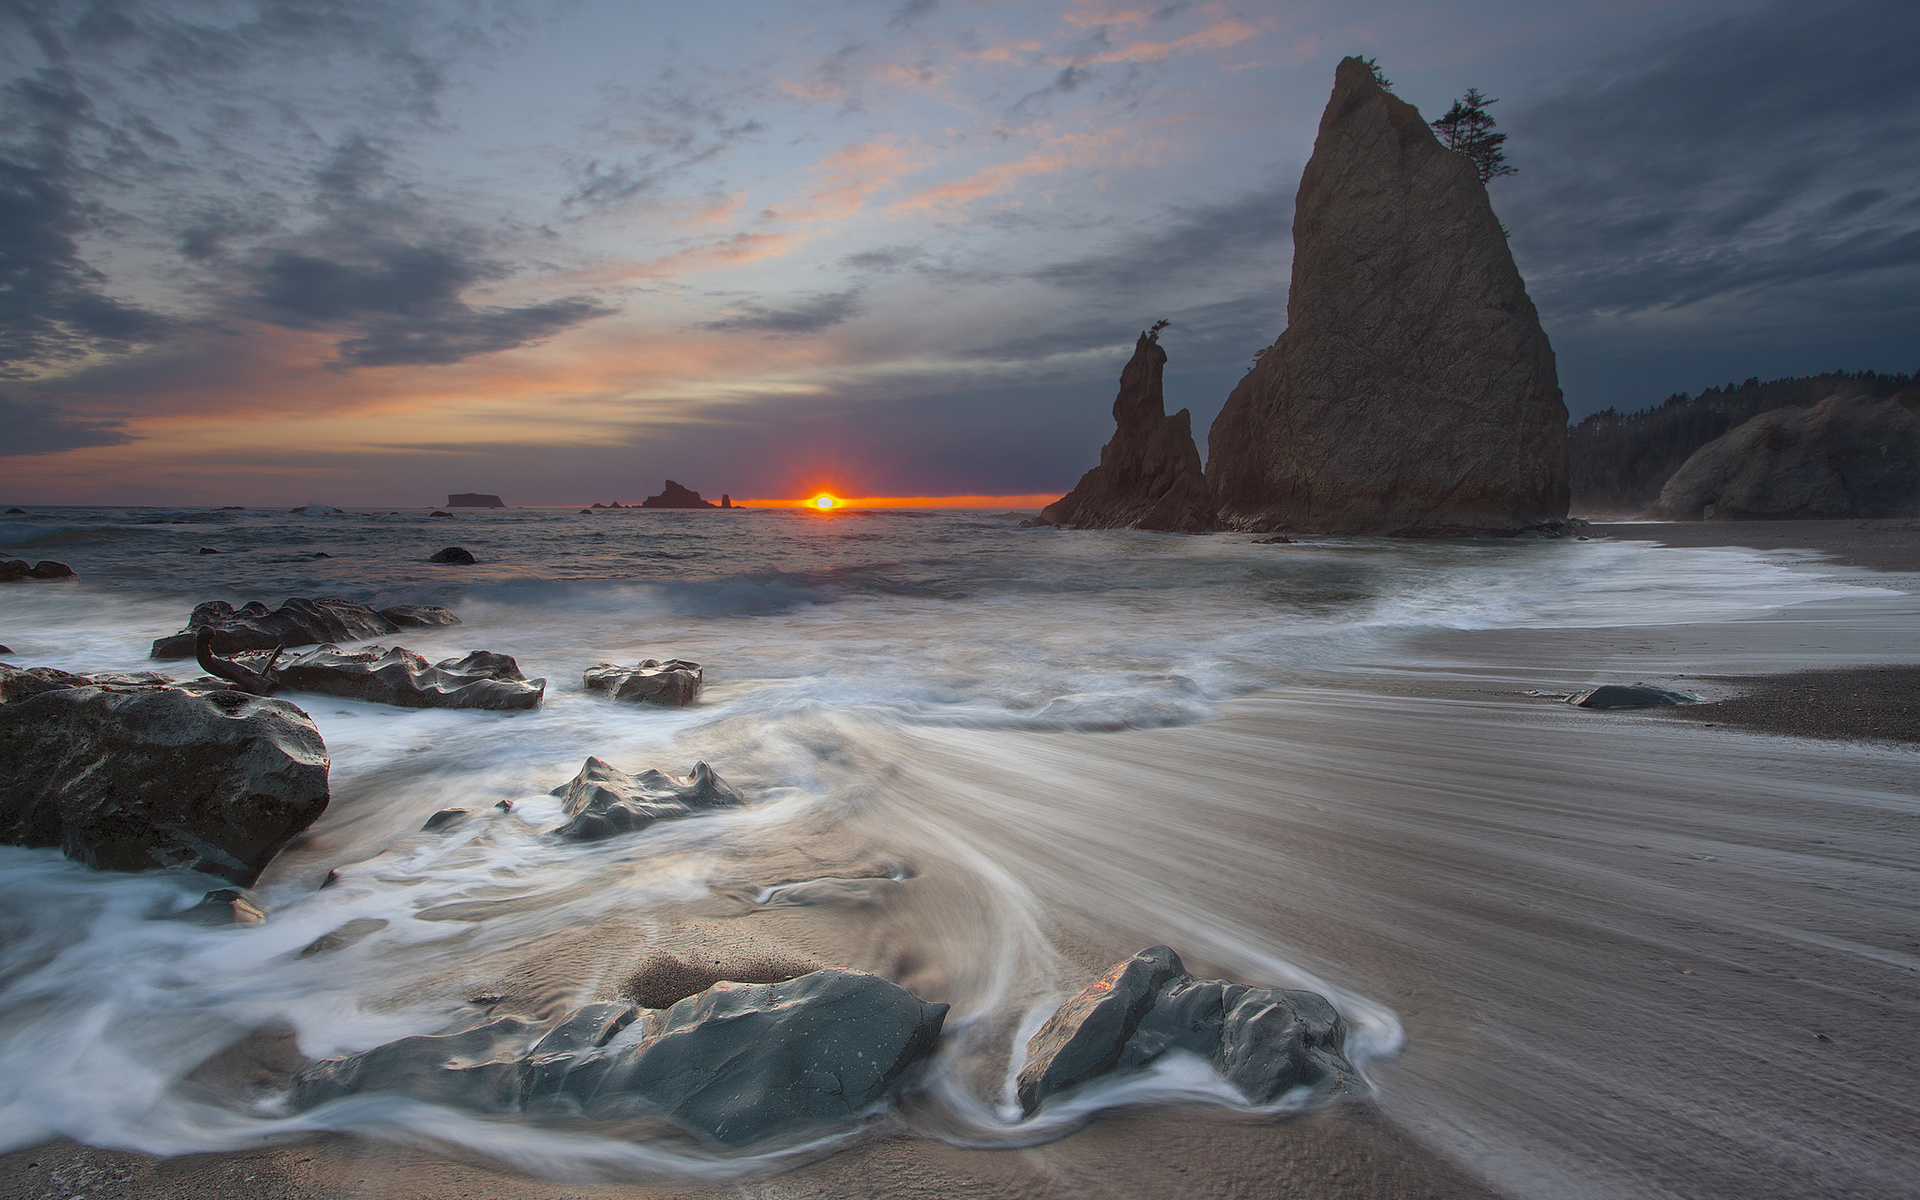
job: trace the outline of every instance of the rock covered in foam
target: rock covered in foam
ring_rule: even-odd
[[[588,757],[579,774],[550,793],[561,798],[570,820],[553,832],[574,841],[595,841],[642,829],[656,821],[684,818],[697,812],[738,806],[746,802],[740,793],[703,762],[696,762],[688,777],[680,778],[652,769],[633,776],[596,757]]]
[[[684,660],[661,660],[647,659],[630,668],[604,662],[587,669],[583,677],[586,690],[607,692],[618,700],[683,707],[696,699],[703,684],[704,673],[701,664]]]
[[[1552,530],[1568,516],[1567,416],[1551,349],[1472,160],[1441,145],[1415,109],[1386,91],[1366,62],[1352,57],[1342,60],[1295,203],[1293,264],[1286,330],[1237,386],[1210,430],[1206,476],[1223,525],[1244,530],[1420,535]]]
[[[949,1006],[923,1001],[890,981],[860,971],[828,969],[776,984],[720,983],[660,1011],[621,1002],[598,1002],[578,1009],[535,1041],[531,1024],[513,1016],[453,1034],[407,1038],[359,1054],[316,1063],[297,1077],[293,1105],[300,1110],[350,1095],[383,1092],[473,1109],[603,1121],[659,1116],[717,1145],[732,1148],[792,1137],[859,1120],[885,1101],[913,1067],[931,1054]]]
[[[1920,515],[1920,392],[1910,391],[1895,398],[1875,399],[1834,395],[1812,407],[1786,407],[1762,413],[1695,451],[1664,485],[1651,515],[1682,520],[1887,518]]]
[[[1167,355],[1152,332],[1141,332],[1133,356],[1124,369],[1113,410],[1117,430],[1101,452],[1099,465],[1087,472],[1069,494],[1043,510],[1039,523],[1079,528],[1123,528],[1196,533],[1214,528],[1213,507],[1185,408],[1172,416],[1165,414],[1162,377]]]
[[[535,708],[543,698],[546,679],[527,680],[511,656],[482,650],[430,665],[424,657],[401,647],[374,646],[345,651],[331,644],[317,647],[268,671],[269,677],[282,687],[404,707],[516,710]]]
[[[127,686],[59,686],[0,706],[0,843],[60,848],[68,857],[98,868],[129,872],[182,865],[249,886],[281,846],[315,820],[328,805],[328,759],[323,740],[306,714],[288,703],[225,690],[199,693],[140,682]]]
[[[1051,1097],[1104,1076],[1141,1070],[1171,1053],[1184,1052],[1205,1059],[1253,1105],[1269,1104],[1298,1087],[1343,1088],[1359,1078],[1344,1054],[1345,1024],[1324,997],[1305,991],[1262,988],[1192,978],[1171,948],[1157,945],[1121,963],[1062,1005],[1028,1042],[1027,1059],[1016,1080],[1016,1093],[1025,1113],[1033,1114]]]

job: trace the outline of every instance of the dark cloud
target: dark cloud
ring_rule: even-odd
[[[120,430],[120,422],[113,419],[84,417],[70,414],[53,404],[23,402],[0,395],[0,457],[48,454],[84,447],[121,444],[133,440]]]
[[[888,22],[888,28],[901,29],[909,27],[921,19],[931,15],[938,7],[938,0],[907,0],[893,13]]]
[[[450,363],[539,341],[567,327],[613,311],[586,297],[568,297],[515,307],[474,307],[463,298],[468,289],[512,274],[508,267],[485,256],[478,234],[455,222],[424,215],[417,199],[392,170],[389,154],[366,138],[350,137],[314,173],[316,210],[322,223],[281,245],[261,247],[249,271],[251,286],[230,305],[233,313],[289,328],[337,331],[340,367]]]
[[[576,160],[567,166],[573,183],[562,203],[589,211],[628,203],[658,194],[667,183],[723,156],[736,145],[766,131],[760,120],[738,116],[697,81],[682,79],[670,70],[650,88],[609,88],[610,113],[596,132],[601,139],[619,145],[620,151]]]
[[[928,256],[920,248],[912,246],[885,246],[859,252],[843,257],[840,261],[840,265],[850,270],[876,272],[894,272],[924,262]]]
[[[1290,259],[1295,183],[1278,180],[1217,204],[1173,207],[1148,227],[1125,236],[1099,254],[1047,264],[1032,271],[1029,277],[1052,285],[1100,295],[1121,294],[1134,295],[1179,284],[1217,281],[1223,274],[1252,270],[1270,277]]]
[[[1760,293],[1823,279],[1847,279],[1887,297],[1912,295],[1920,281],[1920,211],[1886,201],[1920,191],[1920,77],[1902,55],[1871,49],[1920,43],[1920,8],[1903,0],[1838,3],[1795,3],[1770,6],[1667,37],[1655,49],[1576,80],[1559,96],[1512,112],[1510,151],[1521,175],[1493,187],[1543,311],[1558,316],[1674,310],[1710,302],[1736,307]]]
[[[720,331],[757,331],[773,334],[799,334],[812,333],[841,323],[860,314],[862,289],[856,288],[842,292],[822,295],[793,303],[783,308],[770,308],[754,302],[744,302],[732,306],[729,317],[703,324],[702,328]]]
[[[73,149],[77,134],[96,121],[90,104],[64,68],[49,68],[11,83],[0,94],[5,109],[4,144],[0,144],[0,377],[26,377],[37,366],[102,350],[116,350],[158,336],[166,324],[159,316],[106,294],[103,277],[84,261],[76,239],[96,223],[99,214],[83,197],[88,175]]]

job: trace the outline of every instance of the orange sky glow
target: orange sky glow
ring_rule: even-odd
[[[891,497],[843,497],[834,492],[834,511],[845,509],[993,509],[1036,510],[1060,499],[1060,493],[1049,492],[1036,494]],[[814,508],[813,499],[822,493],[816,491],[798,498],[757,498],[732,500],[735,507],[780,508]]]

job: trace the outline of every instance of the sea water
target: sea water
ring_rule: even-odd
[[[980,825],[1102,805],[1029,734],[1080,754],[1118,731],[1209,722],[1224,701],[1390,654],[1403,638],[1435,630],[1719,621],[1849,588],[1747,550],[1659,552],[1643,544],[1596,541],[1325,539],[1265,546],[1246,536],[1021,530],[1016,513],[466,509],[459,512],[44,508],[0,520],[0,555],[68,562],[81,578],[0,589],[0,635],[14,665],[198,675],[193,664],[150,662],[150,641],[181,628],[193,604],[315,596],[453,607],[463,623],[384,638],[436,659],[478,648],[511,654],[548,692],[532,712],[415,711],[288,692],[320,729],[332,758],[330,809],[260,880],[266,924],[212,928],[172,919],[211,884],[184,870],[127,876],[90,871],[51,851],[0,847],[0,1147],[60,1137],[166,1154],[241,1148],[312,1130],[355,1131],[482,1153],[544,1175],[724,1177],[810,1154],[873,1126],[760,1155],[718,1156],[691,1145],[477,1117],[392,1097],[362,1097],[291,1115],[281,1093],[210,1081],[204,1063],[260,1031],[274,1031],[311,1059],[486,1019],[492,979],[543,1018],[610,995],[651,944],[683,953],[704,928],[728,954],[769,928],[822,964],[877,970],[952,1006],[942,1050],[904,1108],[875,1122],[967,1145],[1017,1145],[1061,1134],[1099,1107],[1148,1100],[1246,1104],[1200,1063],[1175,1061],[1023,1118],[1010,1092],[1027,1036],[1085,978],[1056,943],[1063,894],[1083,908],[1145,909],[1135,924],[1249,983],[1313,988],[1334,998],[1352,1029],[1348,1052],[1362,1069],[1402,1044],[1393,1012],[1299,965],[1282,933],[1245,927],[1201,890],[1075,864],[1068,828],[1049,864],[1011,856]],[[550,794],[591,754],[630,771],[710,763],[754,803],[586,846],[550,837],[563,814]],[[648,658],[700,661],[706,691],[684,710],[619,704],[582,687],[587,666]],[[960,768],[935,779],[907,770],[945,730],[1026,783],[985,796]],[[427,816],[450,805],[481,815],[423,834]],[[471,567],[425,561],[451,543],[476,555]]]

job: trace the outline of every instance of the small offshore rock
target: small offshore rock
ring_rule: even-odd
[[[75,572],[68,565],[45,559],[30,566],[24,559],[0,560],[0,582],[10,582],[28,579],[47,579],[76,578]]]
[[[324,743],[307,714],[287,703],[223,690],[202,694],[166,687],[121,690],[91,684],[59,687],[0,706],[0,843],[60,848],[68,857],[100,869],[135,871],[185,865],[248,887],[282,846],[317,819],[328,803],[328,759]]]
[[[472,565],[477,561],[471,552],[461,547],[455,546],[448,546],[432,555],[426,561],[443,564]]]
[[[13,507],[6,510],[6,515],[25,515],[25,510],[18,507]]]
[[[949,1006],[920,1000],[895,983],[864,972],[829,968],[772,985],[720,982],[661,1011],[622,1002],[597,1002],[577,1010],[541,1037],[535,1024],[510,1015],[461,1032],[405,1038],[358,1054],[316,1063],[296,1076],[292,1104],[297,1111],[355,1094],[387,1093],[484,1112],[610,1120],[656,1114],[718,1146],[736,1148],[848,1124],[872,1113],[933,1051]]]
[[[502,508],[506,507],[499,496],[490,494],[468,493],[448,494],[447,507]]]
[[[198,553],[202,555],[212,555],[222,553],[217,549],[203,546],[198,549]]]
[[[587,669],[583,677],[586,690],[609,692],[616,700],[651,703],[670,706],[684,706],[696,699],[703,684],[704,675],[701,664],[684,660],[660,660],[647,659],[630,668],[604,662]]]
[[[14,653],[9,646],[0,645],[0,655],[11,655]]]
[[[638,507],[645,508],[698,509],[709,509],[718,507],[711,502],[704,501],[698,493],[668,478],[661,493],[645,498]]]
[[[462,818],[471,814],[471,809],[454,807],[439,810],[427,818],[422,827],[423,831],[436,829],[457,821]]]
[[[1254,987],[1192,977],[1172,949],[1157,945],[1119,964],[1061,1006],[1029,1041],[1027,1059],[1016,1080],[1016,1093],[1024,1112],[1031,1116],[1051,1097],[1103,1076],[1141,1070],[1174,1051],[1203,1057],[1253,1105],[1268,1105],[1299,1086],[1339,1090],[1357,1082],[1358,1074],[1344,1056],[1345,1024],[1326,999],[1312,992]]]
[[[198,903],[178,914],[179,919],[212,925],[256,925],[266,922],[267,910],[250,891],[240,888],[223,888],[207,892]]]
[[[1266,538],[1256,539],[1251,544],[1266,545],[1297,544],[1295,539],[1279,535]]]
[[[1566,702],[1579,707],[1594,709],[1618,709],[1674,706],[1698,703],[1701,697],[1641,682],[1630,685],[1602,685],[1574,694]]]
[[[440,518],[451,519],[453,514],[443,511],[435,510],[429,514],[429,518]]]
[[[565,839],[579,841],[595,841],[645,828],[655,821],[684,818],[697,812],[744,805],[744,797],[702,761],[696,763],[686,779],[651,769],[632,776],[596,757],[589,757],[576,777],[549,793],[562,799],[569,821],[552,832]]]
[[[592,510],[584,508],[579,511],[579,515],[592,515]]]
[[[268,673],[276,684],[291,689],[411,708],[465,708],[503,711],[535,708],[543,699],[546,679],[527,680],[511,656],[487,651],[474,651],[465,656],[429,665],[424,657],[401,647],[373,646],[347,651],[326,643],[279,665]]]

